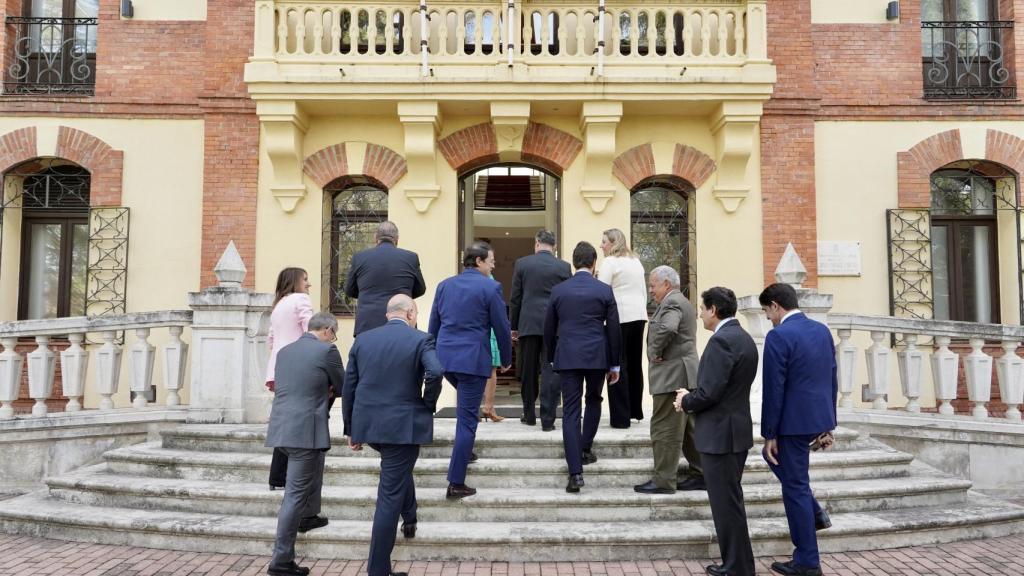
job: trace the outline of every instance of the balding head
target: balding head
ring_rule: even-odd
[[[415,327],[418,313],[417,307],[412,298],[407,295],[401,294],[395,294],[388,302],[386,309],[386,314],[388,321],[399,319],[405,321],[410,327]]]

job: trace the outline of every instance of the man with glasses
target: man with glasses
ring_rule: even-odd
[[[331,395],[340,398],[343,388],[344,370],[339,351],[333,344],[337,338],[337,320],[330,312],[319,312],[310,319],[307,332],[294,342],[281,349],[277,356],[275,391],[267,432],[266,447],[281,448],[289,458],[285,491],[279,512],[276,539],[268,572],[272,576],[305,576],[310,570],[294,563],[296,532],[304,532],[327,525],[328,519],[320,515],[320,509],[325,453],[330,447],[328,416]]]

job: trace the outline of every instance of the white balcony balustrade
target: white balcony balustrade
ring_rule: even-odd
[[[83,399],[87,393],[90,359],[93,367],[92,391],[100,397],[98,407],[101,411],[115,409],[114,396],[118,393],[121,371],[122,348],[118,341],[122,334],[135,340],[130,345],[130,387],[135,396],[132,406],[143,409],[148,403],[146,395],[152,390],[157,356],[156,349],[149,341],[152,329],[168,329],[169,339],[162,347],[162,383],[166,391],[166,402],[169,407],[181,404],[180,391],[183,387],[186,373],[188,346],[180,339],[184,329],[192,324],[192,310],[184,310],[12,322],[0,322],[0,420],[14,417],[13,402],[19,399],[23,369],[26,365],[30,397],[35,400],[31,415],[39,418],[49,414],[46,401],[52,399],[56,374],[60,373],[63,392],[67,399],[66,411],[75,412],[83,409]],[[31,337],[37,346],[25,355],[17,350],[20,339],[24,345]],[[55,340],[65,340],[69,345],[58,354],[51,347]],[[84,345],[89,335],[103,344]]]

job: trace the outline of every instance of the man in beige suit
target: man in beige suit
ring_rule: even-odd
[[[649,363],[649,390],[653,398],[653,411],[650,423],[650,430],[654,460],[654,479],[634,487],[635,492],[647,494],[671,494],[678,490],[703,489],[704,485],[699,454],[694,445],[692,416],[674,411],[675,391],[681,388],[694,389],[697,383],[698,357],[695,344],[696,326],[696,313],[688,299],[679,291],[680,275],[670,266],[660,266],[651,271],[648,282],[649,293],[659,305],[648,325],[647,352]],[[685,455],[689,468],[686,480],[677,483],[677,471],[681,453]]]

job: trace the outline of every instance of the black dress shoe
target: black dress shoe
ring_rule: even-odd
[[[303,533],[326,526],[329,524],[328,518],[324,516],[315,516],[301,519],[298,529],[298,532]]]
[[[815,530],[818,531],[827,529],[832,527],[832,523],[829,516],[823,507],[816,516],[815,521]]]
[[[674,494],[676,490],[669,488],[661,488],[652,480],[643,484],[635,485],[633,488],[635,492],[643,494]]]
[[[469,457],[469,463],[473,463],[477,461],[479,458],[475,452],[471,451],[471,453]]]
[[[417,527],[417,521],[411,522],[403,522],[401,529],[404,538],[409,539],[415,538]]]
[[[268,567],[268,571],[267,574],[271,576],[308,576],[310,569],[306,567],[299,566],[293,561],[288,565],[281,567]]]
[[[446,494],[446,500],[456,500],[477,494],[477,490],[464,484],[449,484]]]
[[[585,484],[582,474],[570,474],[566,488],[566,492],[571,493],[576,493],[580,492],[580,488],[584,486]]]
[[[598,461],[598,459],[594,453],[590,450],[584,450],[582,453],[582,464],[586,465],[594,463]]]
[[[520,422],[526,425],[533,426],[537,425],[536,424],[536,418],[529,418],[525,416],[524,416],[520,418]]]
[[[819,567],[809,567],[796,565],[793,560],[786,562],[772,562],[771,569],[775,572],[787,576],[821,576],[822,573]]]
[[[542,431],[547,432],[554,431],[555,427],[553,423],[551,424],[543,424],[542,422]]]
[[[705,570],[708,575],[713,576],[728,576],[728,574],[721,565],[713,564],[706,566]]]
[[[274,491],[279,489],[283,489],[282,490],[286,487],[282,486],[278,486],[271,484],[269,484],[269,489],[270,491]]]
[[[705,491],[706,489],[706,485],[703,477],[690,477],[677,483],[677,490],[682,491],[698,491],[696,490]]]

